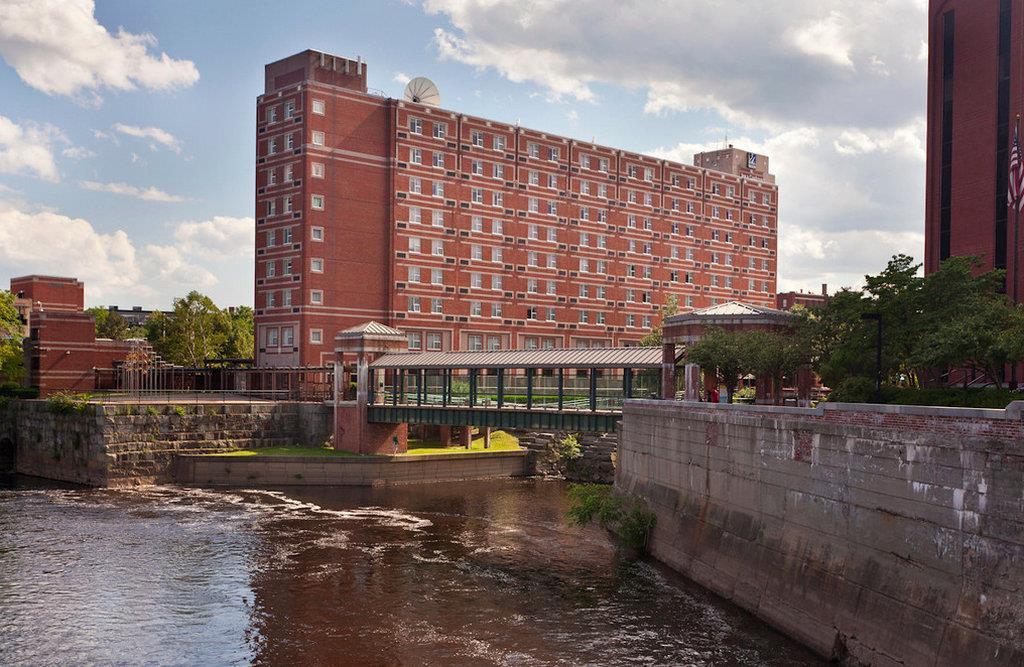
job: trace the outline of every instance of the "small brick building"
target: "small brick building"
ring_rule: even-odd
[[[23,303],[27,303],[26,319],[28,330],[24,344],[26,373],[25,384],[39,389],[42,396],[61,390],[88,391],[95,389],[96,368],[109,368],[116,362],[124,359],[131,350],[133,343],[96,338],[94,318],[84,311],[84,284],[74,278],[30,275],[11,279],[10,290]]]

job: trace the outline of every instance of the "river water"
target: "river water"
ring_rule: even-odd
[[[568,526],[564,485],[553,481],[513,480],[367,489],[201,490],[162,486],[133,490],[84,490],[18,477],[0,478],[0,665],[135,664],[183,665],[598,664],[789,665],[818,664],[809,652],[658,564],[621,559],[602,529]]]

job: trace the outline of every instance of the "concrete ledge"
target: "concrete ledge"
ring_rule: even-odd
[[[275,456],[222,456],[178,455],[174,465],[174,481],[180,484],[204,486],[250,486],[257,484],[272,486],[375,486],[394,484],[445,482],[473,479],[525,476],[531,474],[529,451],[513,451],[403,456],[303,457]]]
[[[857,412],[908,415],[931,417],[948,417],[964,419],[1000,419],[1018,421],[1024,420],[1024,401],[1013,401],[1004,409],[975,408],[857,403],[842,403],[820,402],[815,408],[766,405],[715,403],[695,401],[655,400],[647,399],[631,399],[626,402],[626,406],[653,407],[664,407],[675,406],[715,410],[784,415],[806,415],[823,416],[828,412]]]

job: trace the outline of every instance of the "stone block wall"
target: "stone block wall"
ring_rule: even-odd
[[[618,438],[616,433],[576,433],[581,446],[581,457],[577,459],[568,459],[560,454],[560,442],[570,433],[518,430],[507,431],[518,439],[521,446],[532,453],[536,473],[542,475],[563,478],[569,481],[578,482],[613,483],[615,475],[615,461]]]
[[[815,409],[720,405],[667,401],[628,401],[624,411],[615,485],[644,498],[659,517],[650,545],[653,556],[752,612],[826,656],[850,662],[881,665],[1020,664],[1024,661],[1024,427],[1020,402],[1005,410],[988,410],[832,404]]]
[[[122,404],[88,405],[82,413],[57,414],[51,411],[47,402],[41,401],[12,401],[0,411],[0,439],[9,438],[14,442],[15,470],[19,473],[94,486],[104,486],[171,481],[170,467],[175,454],[207,453],[237,449],[292,445],[313,446],[323,444],[329,436],[331,413],[327,406],[315,404],[278,403],[244,404],[132,405]]]

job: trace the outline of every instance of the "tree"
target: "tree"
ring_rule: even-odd
[[[775,404],[781,404],[783,380],[786,375],[793,376],[798,366],[805,362],[808,356],[805,344],[793,335],[763,330],[752,330],[733,334],[734,340],[733,344],[740,352],[740,372],[752,373],[760,382],[770,377],[776,389],[773,393]]]
[[[169,362],[183,366],[200,367],[207,358],[220,356],[231,333],[231,319],[227,313],[218,308],[210,298],[196,291],[192,291],[184,298],[175,299],[172,310],[168,314],[154,313],[146,322],[147,338],[156,352]]]
[[[22,322],[18,312],[14,305],[14,296],[11,292],[0,290],[0,383],[9,382],[19,382],[24,375],[24,370],[22,346]]]
[[[245,306],[238,306],[229,313],[230,328],[226,342],[220,356],[224,358],[239,359],[254,359],[254,314],[252,308]]]
[[[658,346],[662,345],[662,331],[665,319],[678,313],[680,308],[678,295],[670,294],[665,297],[665,302],[661,309],[661,319],[657,325],[640,340],[640,346]]]
[[[126,340],[130,338],[143,337],[145,332],[138,328],[132,327],[126,319],[118,313],[102,307],[93,307],[85,311],[93,316],[97,338],[105,338],[115,340]]]
[[[687,348],[686,355],[688,362],[699,364],[705,372],[713,372],[726,387],[728,401],[732,403],[732,397],[743,369],[743,352],[738,335],[728,333],[719,328],[710,328],[702,338]]]

